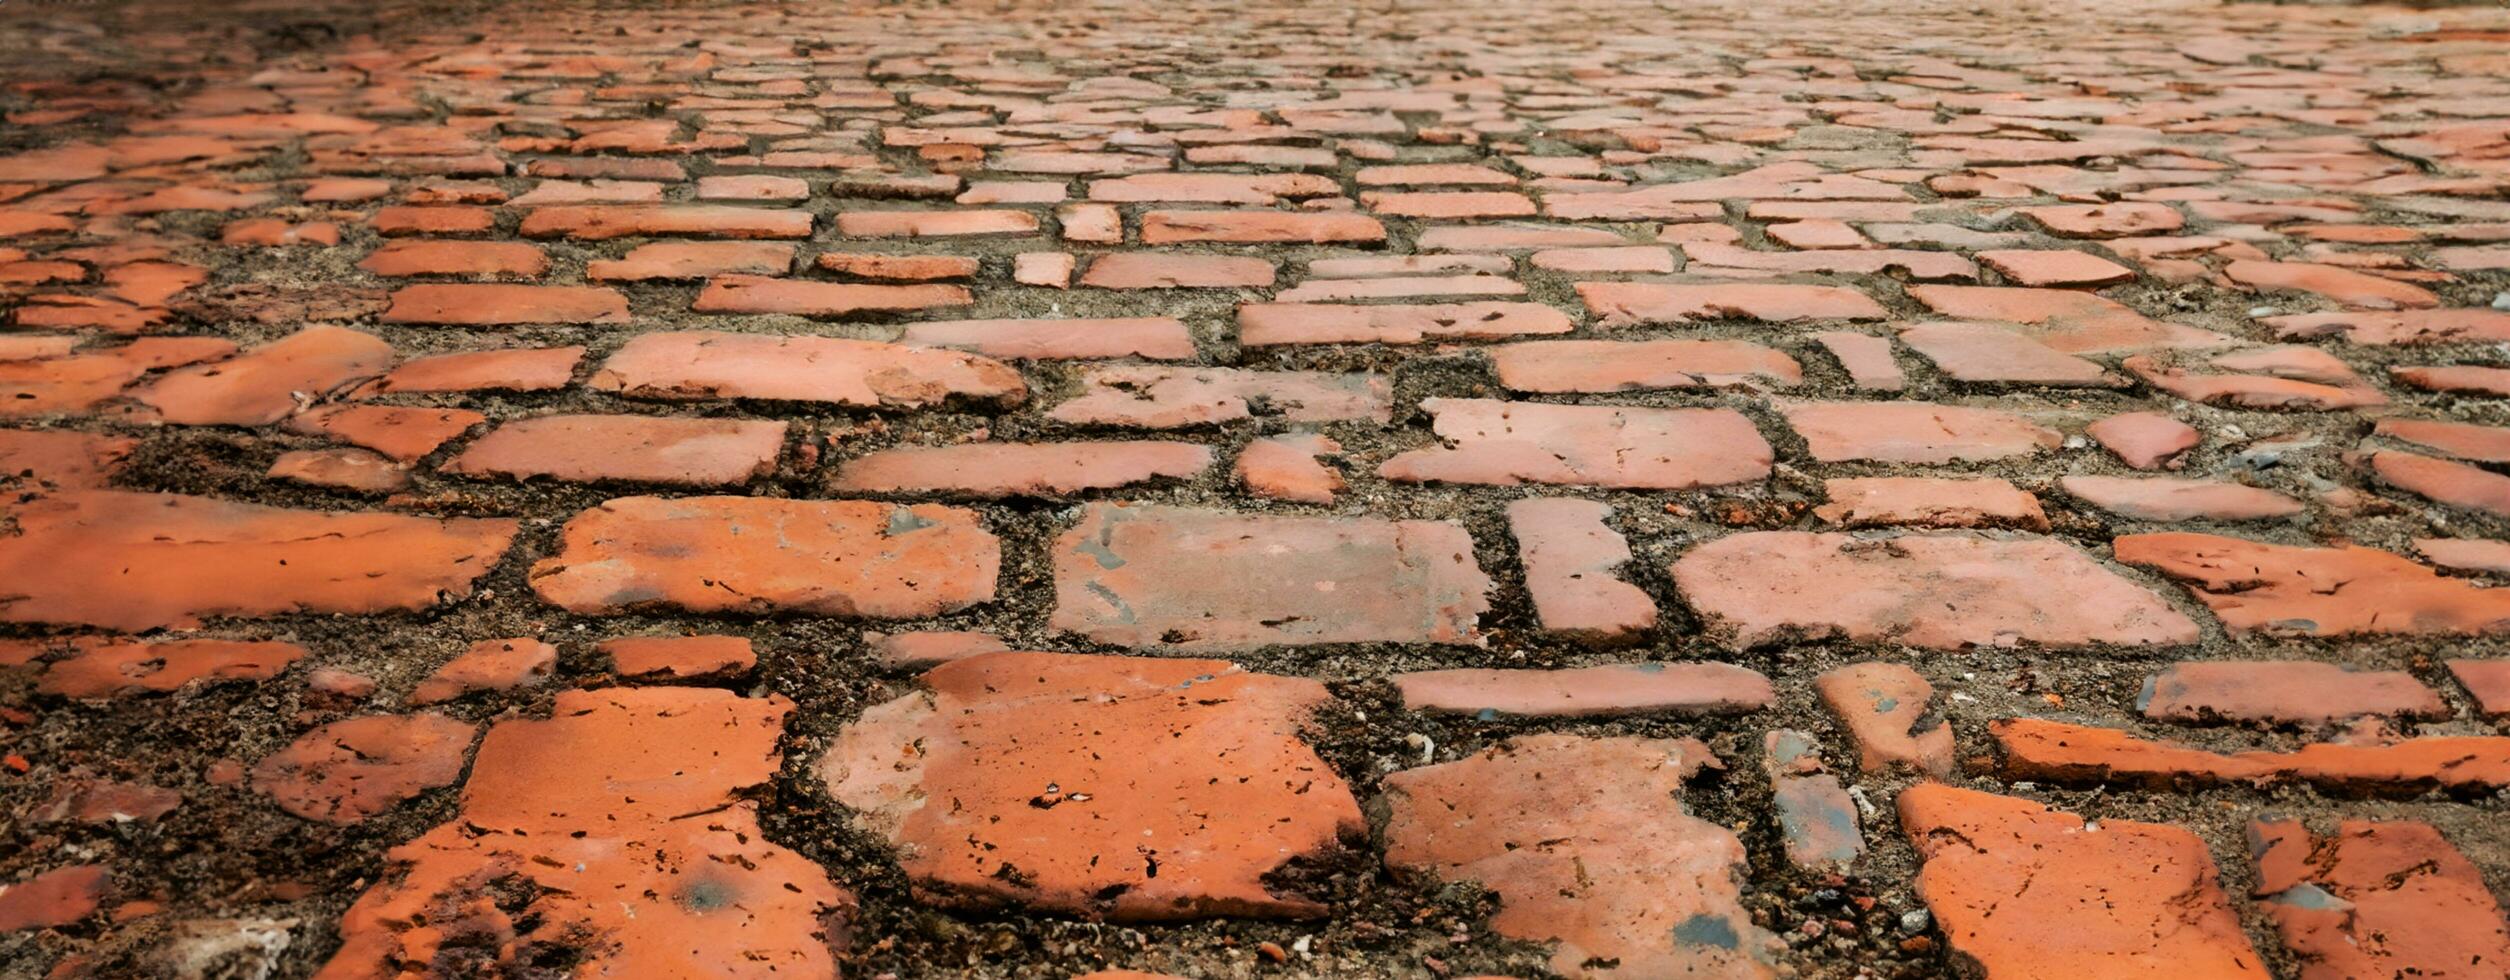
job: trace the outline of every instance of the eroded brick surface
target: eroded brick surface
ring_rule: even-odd
[[[0,976],[1656,977],[2498,976],[2510,847],[2510,414],[2510,15],[2489,7],[2131,0],[2060,8],[1921,0],[1535,4],[970,4],[32,1],[0,4],[0,906]]]

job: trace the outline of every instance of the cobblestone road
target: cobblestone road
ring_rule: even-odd
[[[40,4],[0,6],[0,801],[0,975],[11,977],[1475,977],[2500,978],[2510,974],[2510,648],[2510,11],[2192,3],[1309,4]]]

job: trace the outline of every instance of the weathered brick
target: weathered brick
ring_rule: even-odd
[[[1371,642],[1478,643],[1477,621],[1491,584],[1476,563],[1470,538],[1459,525],[1438,522],[1260,516],[1158,506],[1094,504],[1052,545],[1057,599],[1050,625],[1099,642],[1135,647],[1231,650],[1274,644],[1300,645]]]
[[[1453,447],[1407,451],[1384,462],[1379,475],[1401,482],[1450,482],[1507,486],[1530,483],[1628,488],[1681,489],[1749,482],[1768,476],[1774,453],[1748,419],[1729,409],[1659,409],[1434,398],[1422,401],[1421,408],[1435,417],[1434,432]]]
[[[960,609],[993,599],[1000,560],[999,542],[966,510],[936,505],[893,505],[859,501],[811,501],[739,497],[624,497],[583,512],[566,522],[559,552],[534,564],[529,579],[542,600],[576,613],[600,615],[654,609],[753,614],[795,613],[854,618],[917,618]]]
[[[784,446],[786,422],[765,420],[677,418],[628,415],[553,415],[512,420],[482,435],[441,468],[446,472],[477,476],[544,477],[573,482],[621,481],[699,487],[736,486],[773,472]]]

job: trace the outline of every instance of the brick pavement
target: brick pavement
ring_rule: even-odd
[[[64,977],[1298,976],[2499,978],[2510,974],[2510,734],[2510,81],[2510,17],[2499,10],[2131,3],[848,4],[178,5],[0,6],[0,726],[0,975]]]

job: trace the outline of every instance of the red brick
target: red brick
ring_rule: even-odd
[[[1427,521],[1275,517],[1146,505],[1093,504],[1053,545],[1057,603],[1049,625],[1098,642],[1124,646],[1227,650],[1273,645],[1375,642],[1478,643],[1477,621],[1491,583],[1478,567],[1469,537],[1459,525]]]
[[[260,617],[302,613],[367,613],[428,608],[447,598],[460,599],[500,560],[517,529],[516,521],[477,519],[436,520],[390,514],[293,510],[179,495],[93,491],[60,495],[16,507],[19,534],[0,542],[0,621],[79,625],[129,630],[189,626],[208,616]]]
[[[2085,977],[2265,980],[2271,975],[2243,932],[2237,915],[2221,889],[2209,851],[2199,837],[2177,826],[2104,819],[2096,823],[2025,800],[1927,783],[1900,792],[1897,805],[1902,828],[1923,859],[1916,887],[1955,953],[1990,976],[2030,976],[2051,969]]]
[[[967,305],[973,301],[966,287],[945,285],[882,285],[824,282],[752,276],[729,275],[710,278],[690,308],[699,313],[778,314],[831,318],[866,312],[912,311]]]
[[[26,819],[35,824],[72,823],[107,826],[135,823],[152,823],[181,806],[185,798],[180,792],[146,783],[90,778],[71,778],[58,783],[50,797],[27,812]]]
[[[1901,330],[1900,341],[1931,362],[1950,379],[1962,382],[2024,384],[2052,386],[2115,386],[2119,384],[2099,363],[2057,351],[2018,331],[1997,324],[1947,321],[1916,324]]]
[[[1340,472],[1318,460],[1319,456],[1340,454],[1341,445],[1320,434],[1307,433],[1253,440],[1239,453],[1232,472],[1248,493],[1263,498],[1304,503],[1330,504],[1346,484]]]
[[[333,326],[313,326],[231,357],[205,365],[175,369],[131,395],[165,422],[188,425],[264,425],[279,421],[301,408],[298,393],[319,397],[383,373],[394,357],[391,345],[373,335]]]
[[[1910,285],[1906,293],[1935,312],[1955,319],[2015,323],[2037,328],[2029,334],[2052,349],[2071,354],[2131,351],[2167,346],[2202,347],[2229,345],[2233,339],[2220,333],[2152,320],[2124,305],[2095,294],[2076,290],[1944,285]]]
[[[494,216],[487,208],[454,205],[421,207],[405,206],[385,207],[377,211],[368,222],[379,235],[391,236],[483,234],[494,230]]]
[[[32,430],[0,429],[0,482],[16,477],[56,489],[93,489],[103,487],[139,443],[136,439],[95,435],[69,430]]]
[[[836,216],[836,230],[841,236],[853,238],[916,238],[991,235],[1028,235],[1040,232],[1039,218],[1031,212],[1004,210],[954,210],[950,211],[845,211]]]
[[[867,454],[844,463],[829,486],[840,493],[924,493],[992,499],[1017,496],[1057,497],[1082,491],[1128,487],[1156,481],[1192,480],[1210,467],[1213,457],[1210,447],[1178,442],[981,443],[939,447],[890,449]]]
[[[593,204],[543,207],[530,211],[519,228],[525,237],[603,240],[624,237],[695,237],[749,239],[799,239],[811,236],[813,216],[805,211],[764,209],[724,205],[639,205]]]
[[[784,447],[786,424],[780,421],[710,418],[682,418],[624,415],[556,415],[512,420],[481,436],[442,468],[446,472],[477,476],[546,477],[573,482],[621,481],[697,487],[737,486],[773,472]]]
[[[1950,724],[1935,711],[1932,686],[1916,671],[1904,665],[1867,661],[1830,669],[1817,677],[1814,685],[1825,706],[1849,734],[1859,751],[1861,771],[1870,776],[1896,771],[1923,773],[1940,778],[1949,773],[1953,762],[1954,738]]]
[[[816,260],[818,267],[860,278],[890,281],[927,281],[969,278],[977,274],[980,264],[974,256],[821,253]]]
[[[2262,902],[2288,949],[2300,963],[2300,980],[2343,980],[2354,977],[2477,976],[2510,961],[2510,932],[2480,870],[2429,825],[2411,821],[2344,820],[2331,835],[2316,835],[2295,819],[2264,819],[2249,823],[2251,858],[2258,876],[2252,893]]]
[[[1360,195],[1363,206],[1378,213],[1404,217],[1434,219],[1461,219],[1535,216],[1537,210],[1532,200],[1520,193],[1495,191],[1430,191],[1392,192],[1370,191]]]
[[[1633,390],[1699,387],[1791,386],[1801,381],[1801,369],[1791,357],[1758,344],[1740,340],[1665,340],[1633,342],[1562,340],[1528,342],[1494,347],[1487,351],[1502,384],[1511,391],[1541,393],[1603,393]]]
[[[1170,317],[1139,317],[1131,318],[1003,319],[911,323],[905,329],[899,341],[908,345],[959,348],[994,358],[1050,360],[1136,357],[1153,360],[1186,360],[1196,356],[1192,336],[1184,322]]]
[[[2382,451],[2369,455],[2372,470],[2382,482],[2444,505],[2500,516],[2510,516],[2510,478],[2472,465],[2396,451]]]
[[[629,322],[626,297],[606,287],[487,284],[426,284],[401,287],[392,293],[390,307],[381,315],[383,322],[430,325],[488,326],[531,324],[615,324]]]
[[[1385,228],[1374,218],[1350,213],[1303,213],[1276,211],[1150,211],[1142,216],[1141,239],[1145,244],[1160,245],[1193,242],[1241,243],[1376,243],[1385,240]]]
[[[2173,664],[2148,679],[2138,698],[2137,708],[2146,717],[2158,720],[2190,722],[2218,720],[2315,725],[2368,716],[2408,719],[2445,717],[2450,713],[2437,694],[2406,673],[2395,671],[2359,671],[2332,664],[2290,660],[2282,661],[2192,661]]]
[[[1459,669],[1399,673],[1391,677],[1409,710],[1491,717],[1501,715],[1556,717],[1587,717],[1642,714],[1733,714],[1765,709],[1775,702],[1775,693],[1767,678],[1750,669],[1728,664],[1698,662],[1621,664],[1561,670]]]
[[[1905,374],[1893,358],[1891,341],[1881,337],[1842,331],[1825,331],[1813,334],[1811,338],[1822,345],[1850,376],[1854,388],[1872,391],[1900,391],[1906,386]]]
[[[467,351],[414,359],[401,364],[382,378],[376,391],[419,393],[487,391],[544,391],[566,387],[585,350],[581,345],[549,348],[521,348]]]
[[[1110,366],[1092,369],[1082,376],[1082,394],[1057,405],[1048,416],[1059,422],[1137,428],[1170,429],[1222,423],[1261,415],[1289,422],[1317,422],[1367,418],[1382,423],[1391,418],[1390,389],[1385,379],[1374,375],[1153,366]]]
[[[2337,791],[2412,791],[2436,786],[2455,790],[2491,792],[2510,784],[2510,736],[2434,736],[2379,743],[2311,742],[2290,751],[2267,750],[2227,753],[2139,737],[2126,731],[2017,717],[1992,723],[1989,730],[2004,752],[2003,772],[2010,778],[2069,784],[2163,785],[2238,782],[2261,786],[2303,781]]]
[[[264,474],[266,478],[291,481],[308,485],[368,494],[381,494],[406,489],[412,482],[411,467],[372,451],[350,448],[294,450],[280,454]]]
[[[1914,464],[1936,464],[1993,460],[2028,455],[2059,446],[2063,437],[2018,415],[1992,409],[1913,402],[1790,402],[1777,405],[1789,424],[1806,442],[1813,458],[1822,462],[1865,461]]]
[[[2056,286],[2065,287],[2109,285],[2133,280],[2136,274],[2130,269],[2086,252],[2071,250],[1993,250],[1979,252],[1976,258],[2004,276],[2008,282],[2018,286],[2035,287]]]
[[[1416,344],[1431,340],[1475,340],[1571,332],[1574,325],[1566,314],[1542,304],[1515,302],[1472,302],[1434,305],[1339,305],[1308,303],[1261,303],[1241,305],[1237,310],[1240,343],[1249,347],[1291,344],[1352,343]]]
[[[2454,458],[2491,463],[2510,463],[2510,429],[2472,424],[2390,417],[2378,420],[2373,434],[2404,441],[2437,450]]]
[[[2224,266],[2224,275],[2234,282],[2263,291],[2295,291],[2311,293],[2351,308],[2385,310],[2432,308],[2441,305],[2441,298],[2422,288],[2382,277],[2329,265],[2292,262],[2234,261]]]
[[[1682,489],[1757,481],[1769,475],[1774,453],[1749,420],[1731,409],[1662,409],[1550,404],[1493,400],[1429,398],[1420,407],[1435,418],[1434,432],[1452,447],[1414,450],[1397,455],[1380,466],[1380,475],[1399,482],[1444,482],[1510,486],[1527,483],[1625,488]]]
[[[2510,716],[2510,660],[2462,659],[2447,660],[2447,666],[2453,676],[2470,694],[2479,712],[2488,717]]]
[[[2086,432],[2129,466],[2141,470],[2179,467],[2182,454],[2201,443],[2200,433],[2187,424],[2157,412],[2136,412],[2110,416],[2087,426]]]
[[[2338,337],[2352,343],[2371,345],[2421,345],[2445,343],[2510,341],[2510,311],[2479,309],[2438,309],[2391,312],[2352,312],[2295,314],[2260,318],[2283,340],[2297,340]]]
[[[1315,681],[1248,673],[1227,662],[1007,652],[956,660],[924,674],[922,690],[870,708],[843,731],[818,769],[831,795],[900,850],[900,864],[923,902],[989,909],[1009,905],[1118,921],[1165,921],[1215,916],[1318,917],[1328,906],[1270,877],[1294,858],[1327,856],[1364,839],[1367,825],[1347,784],[1296,735],[1308,713],[1329,698]]]
[[[1269,260],[1251,257],[1169,253],[1125,252],[1099,256],[1092,260],[1079,282],[1081,286],[1107,289],[1224,288],[1268,287],[1274,283],[1275,268]]]
[[[918,407],[938,405],[954,397],[1012,407],[1026,400],[1027,387],[1015,371],[995,361],[960,353],[837,338],[686,331],[640,333],[608,358],[589,380],[588,387],[633,397],[670,400],[743,399],[814,402],[867,407]]]
[[[47,693],[77,699],[107,699],[142,693],[171,693],[195,684],[230,680],[263,681],[275,677],[307,653],[302,647],[287,642],[178,639],[153,642],[119,642],[92,640],[75,644],[73,655],[50,663],[37,686]]]
[[[1561,498],[1537,498],[1512,501],[1505,510],[1525,573],[1526,587],[1542,631],[1601,646],[1635,642],[1656,625],[1656,607],[1645,591],[1616,577],[1614,571],[1632,558],[1626,541],[1605,523],[1611,507],[1599,502]]]
[[[2184,218],[2167,204],[2144,202],[2119,202],[2099,205],[2054,205],[2023,208],[2018,211],[2052,233],[2066,237],[2103,238],[2164,233],[2177,230],[2184,225]]]
[[[791,705],[780,698],[742,698],[725,691],[681,687],[560,692],[550,718],[498,721],[483,739],[457,817],[386,853],[387,871],[340,919],[341,947],[317,975],[330,978],[387,974],[400,964],[455,961],[481,955],[463,947],[483,943],[486,962],[511,962],[514,949],[568,949],[578,958],[574,968],[622,976],[708,976],[767,971],[799,975],[834,975],[841,937],[828,931],[854,904],[811,859],[767,840],[743,791],[770,781],[778,767],[777,742]]]
[[[1283,199],[1328,196],[1340,193],[1340,186],[1329,177],[1292,173],[1150,173],[1088,182],[1088,198],[1093,201],[1120,203],[1165,203],[1169,202],[1272,205]]]
[[[557,649],[544,642],[527,638],[478,641],[420,681],[409,696],[411,705],[430,705],[455,700],[480,691],[505,691],[546,682],[556,670]]]
[[[407,462],[422,458],[487,419],[482,413],[468,410],[374,405],[334,405],[296,416],[288,422],[292,430],[319,434],[376,451],[396,461]]]
[[[794,246],[784,243],[727,241],[723,242],[654,242],[638,246],[619,258],[587,261],[585,277],[598,281],[635,281],[697,279],[723,275],[782,275],[791,269],[795,252]]]
[[[1770,977],[1781,941],[1755,925],[1739,895],[1748,857],[1732,831],[1687,813],[1680,803],[1686,778],[1715,759],[1695,740],[1521,736],[1458,761],[1387,775],[1386,863],[1395,870],[1450,881],[1474,880],[1498,893],[1501,907],[1488,926],[1502,936],[1551,944],[1549,966],[1563,975],[1589,974],[1594,960],[1615,963],[1614,972],[1632,976]]]
[[[2178,532],[2121,536],[2113,542],[2117,561],[2151,568],[2186,585],[2232,631],[2314,636],[2372,634],[2437,635],[2491,633],[2510,629],[2510,593],[2439,575],[2428,567],[2391,553],[2357,546],[2295,547],[2201,534]]]
[[[281,809],[304,819],[349,826],[371,819],[424,792],[454,784],[461,778],[467,752],[477,732],[476,725],[435,714],[360,716],[318,727],[256,763],[250,775],[254,789],[271,797]]]
[[[529,576],[534,590],[544,600],[575,613],[600,615],[667,609],[701,613],[790,613],[857,618],[918,618],[960,609],[993,598],[1000,545],[966,510],[935,505],[902,506],[859,501],[814,501],[737,497],[624,497],[583,512],[566,522],[559,553],[535,563]]]
[[[596,650],[610,657],[619,676],[630,679],[675,681],[726,678],[747,674],[757,662],[751,641],[745,637],[718,635],[644,636],[619,637],[600,643]]]
[[[1713,638],[1735,649],[1832,637],[1940,649],[2010,646],[2028,642],[2048,649],[2106,644],[2133,646],[2193,643],[2199,638],[2196,625],[2159,598],[2059,540],[2043,538],[1998,539],[1955,534],[1909,534],[1868,542],[1841,533],[1785,532],[1738,533],[1693,548],[1672,565],[1674,582]]]
[[[1615,282],[1577,283],[1576,291],[1598,326],[1607,328],[1724,319],[1748,319],[1775,322],[1827,319],[1869,320],[1886,318],[1883,308],[1861,293],[1843,287],[1768,283],[1706,284]]]
[[[922,669],[967,658],[1010,649],[999,637],[992,634],[974,631],[930,630],[888,634],[866,631],[863,635],[864,642],[883,665],[897,668]]]
[[[1813,512],[1823,522],[1851,528],[1884,526],[1949,527],[2011,527],[2045,532],[2050,526],[2037,497],[1999,478],[1870,477],[1825,479],[1824,492],[1829,502]]]
[[[2166,477],[2119,477],[2092,475],[2074,475],[2061,478],[2059,485],[2069,495],[2103,511],[2131,520],[2165,522],[2198,520],[2227,521],[2261,520],[2299,515],[2305,508],[2301,501],[2267,489],[2233,483]]]
[[[111,885],[109,869],[100,864],[64,866],[0,886],[0,934],[75,925],[89,916],[97,909]]]
[[[549,265],[546,255],[534,245],[516,242],[455,242],[432,240],[399,240],[386,243],[358,263],[358,268],[382,277],[443,276],[535,278],[547,272]]]

